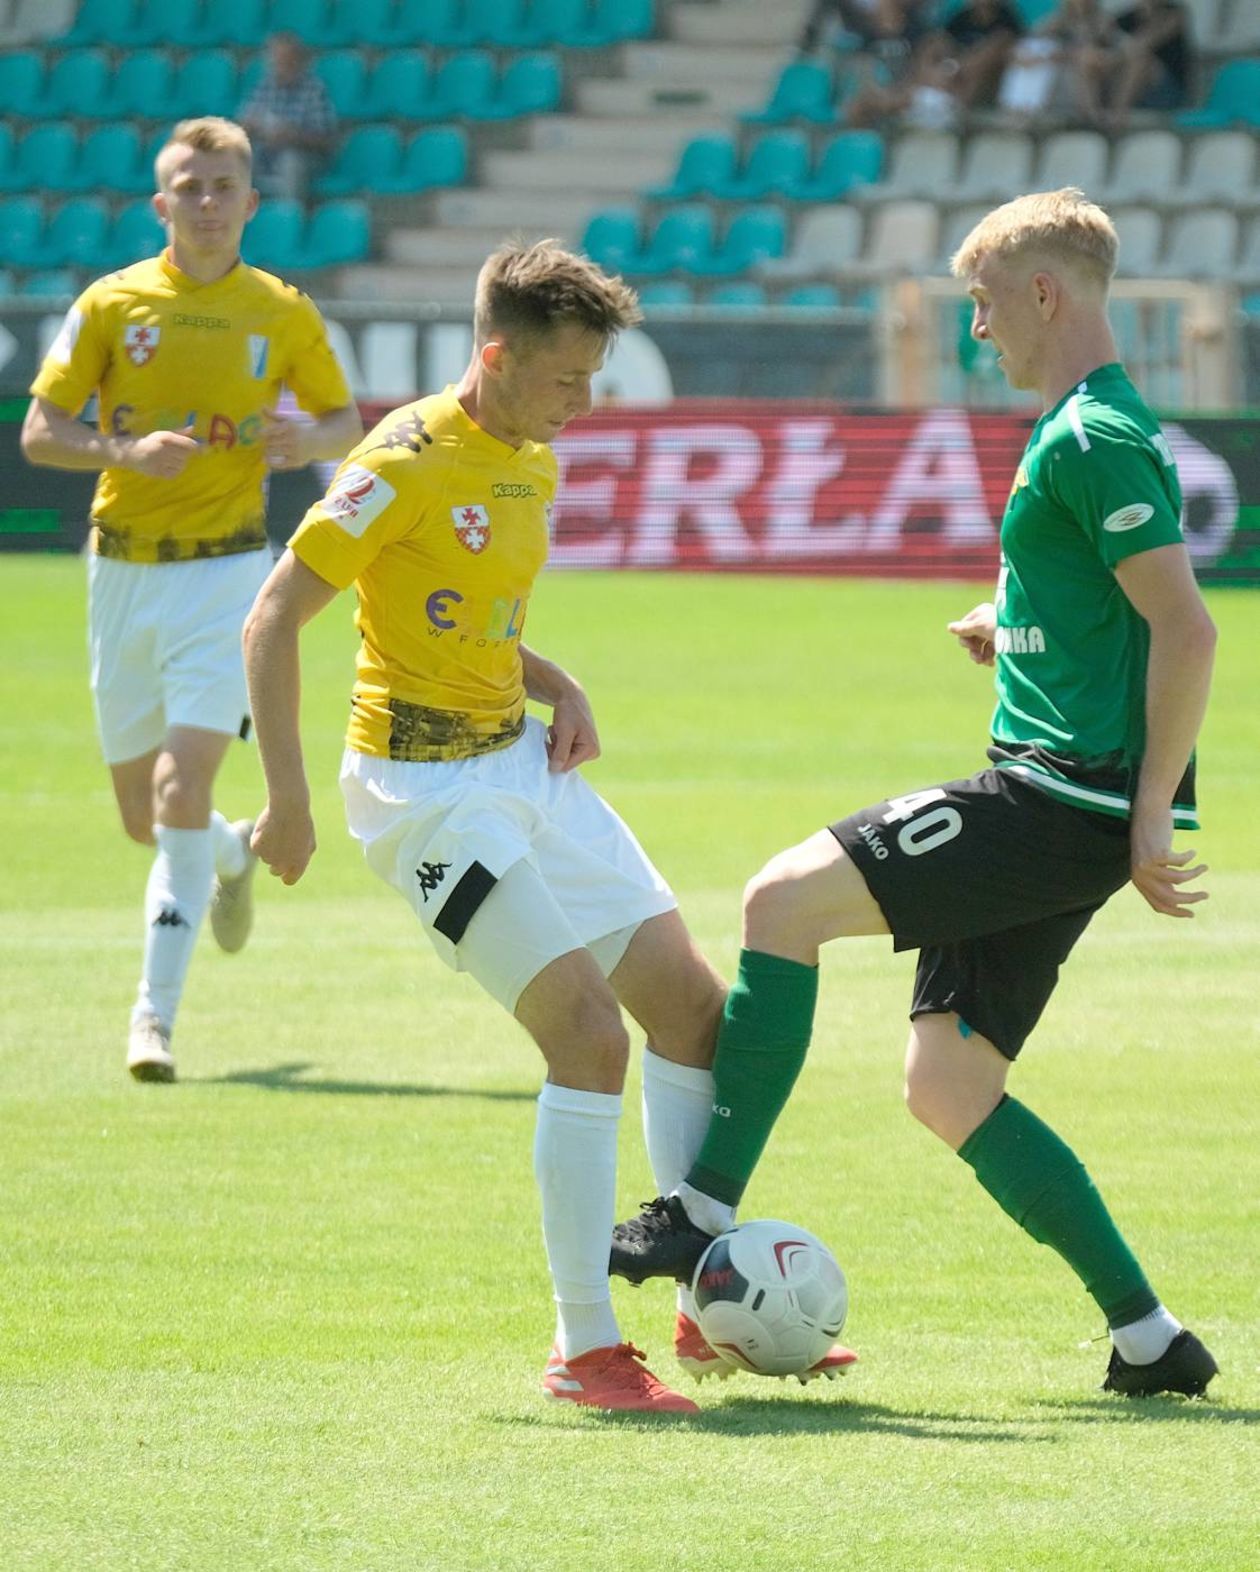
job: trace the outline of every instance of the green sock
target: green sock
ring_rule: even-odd
[[[1156,1309],[1160,1305],[1138,1262],[1117,1229],[1103,1201],[1081,1162],[1056,1134],[1018,1101],[1007,1096],[960,1148],[958,1155],[972,1167],[981,1185],[1032,1238],[1055,1249],[1073,1269],[1112,1327],[1127,1325]]]
[[[818,968],[749,949],[741,952],[737,978],[727,998],[714,1061],[714,1112],[702,1147],[686,1182],[727,1205],[737,1205],[800,1071],[809,1044],[818,986]]]

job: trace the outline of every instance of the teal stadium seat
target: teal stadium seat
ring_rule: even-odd
[[[328,0],[270,0],[266,16],[266,33],[292,32],[314,49],[323,47],[329,28],[330,18]]]
[[[462,118],[480,120],[497,118],[494,107],[497,76],[493,56],[483,50],[468,50],[449,56],[434,74],[432,95],[424,115],[431,119]]]
[[[467,43],[502,48],[520,47],[520,37],[526,22],[526,0],[465,0],[464,23],[467,34]]]
[[[690,307],[694,302],[694,290],[690,284],[681,280],[658,280],[645,283],[637,292],[641,304],[650,308],[662,306],[669,307]]]
[[[237,68],[234,54],[226,48],[202,50],[187,56],[179,68],[172,86],[169,114],[179,118],[209,115],[234,116],[245,95],[243,87],[237,80]]]
[[[389,48],[399,40],[393,27],[394,0],[333,0],[325,32],[325,40],[328,47],[368,46],[376,48]]]
[[[626,261],[625,270],[651,277],[674,271],[701,273],[709,271],[714,259],[714,218],[712,209],[703,204],[682,204],[666,211],[658,221],[644,250]]]
[[[332,168],[315,179],[312,189],[320,195],[337,196],[360,192],[389,190],[399,174],[402,157],[401,134],[391,125],[375,124],[357,128],[348,135],[340,147]]]
[[[827,283],[810,283],[797,286],[787,291],[781,298],[781,304],[794,309],[806,309],[813,310],[838,308],[842,302],[839,291],[834,285]]]
[[[145,0],[145,25],[152,27],[152,43],[180,49],[190,49],[202,47],[208,42],[204,11],[212,8],[203,6],[202,0]]]
[[[705,303],[710,305],[744,309],[762,310],[767,304],[766,293],[762,285],[754,281],[737,281],[715,286],[707,295]]]
[[[101,200],[90,197],[75,197],[61,207],[48,225],[44,235],[40,265],[49,268],[67,267],[98,268],[105,253],[110,224],[107,207]]]
[[[48,72],[40,100],[29,112],[40,118],[53,118],[64,115],[82,118],[102,118],[108,114],[107,100],[110,72],[107,56],[96,47],[73,50],[57,58]]]
[[[23,280],[20,293],[25,297],[46,298],[57,298],[74,297],[78,292],[78,280],[75,272],[67,268],[58,268],[32,273]]]
[[[133,124],[106,124],[89,133],[79,149],[77,161],[72,170],[70,189],[76,191],[133,191],[140,176],[142,147],[140,135]],[[151,172],[145,170],[145,180],[151,182]]]
[[[324,203],[315,210],[308,225],[303,251],[302,267],[312,269],[341,266],[366,260],[371,250],[370,212],[367,204],[357,199]]]
[[[782,256],[786,248],[787,230],[785,216],[779,208],[768,204],[743,209],[733,217],[719,250],[703,260],[695,270],[707,276],[729,276],[747,272],[758,263]]]
[[[0,120],[0,193],[18,189],[19,174],[16,161],[16,146],[13,128],[7,121]]]
[[[397,25],[403,41],[440,47],[448,49],[468,47],[472,42],[473,34],[464,21],[462,0],[400,0]]]
[[[541,52],[521,55],[510,63],[499,80],[494,105],[496,118],[511,119],[530,114],[548,113],[560,108],[563,91],[562,71],[556,54]]]
[[[41,245],[44,226],[43,207],[38,198],[27,196],[12,196],[0,203],[0,264],[23,268],[42,267],[43,263]]]
[[[828,66],[816,61],[802,59],[790,62],[781,71],[769,100],[763,109],[741,115],[741,119],[748,123],[782,125],[794,120],[803,119],[813,124],[832,125],[836,123],[837,111],[832,73]]]
[[[202,12],[199,43],[203,46],[228,46],[256,51],[261,45],[268,30],[266,0],[214,0]]]
[[[413,137],[403,153],[397,174],[384,183],[378,183],[375,188],[383,193],[414,193],[430,189],[462,185],[467,178],[468,160],[468,146],[466,134],[456,126],[437,126],[422,131]]]
[[[882,140],[878,133],[867,131],[847,131],[839,134],[826,145],[814,173],[780,187],[780,193],[794,200],[812,202],[834,202],[843,198],[855,185],[877,182],[882,172],[884,150]]]
[[[795,130],[767,132],[755,143],[742,170],[712,189],[712,195],[725,200],[756,200],[772,195],[808,175],[811,161],[811,148],[808,134]]]
[[[304,212],[300,203],[285,199],[272,199],[261,207],[245,228],[242,245],[242,257],[250,265],[281,274],[303,267]]]
[[[111,84],[107,104],[109,118],[123,120],[133,117],[156,119],[166,118],[172,113],[173,71],[171,56],[166,49],[144,49],[122,55]]]
[[[1205,106],[1198,110],[1185,111],[1175,116],[1175,123],[1182,128],[1215,128],[1233,125],[1260,126],[1260,59],[1231,60],[1221,66],[1213,80]]]
[[[386,55],[376,65],[365,91],[364,119],[394,118],[409,119],[424,117],[431,97],[431,78],[429,61],[425,52],[418,49],[401,49]]]
[[[72,189],[73,172],[78,159],[78,141],[73,127],[66,122],[55,121],[31,127],[18,142],[15,157],[16,182],[14,189],[26,191],[62,191]]]
[[[562,41],[589,47],[608,47],[620,42],[651,37],[655,31],[655,15],[654,0],[594,0],[580,29],[578,37]]]
[[[136,0],[83,0],[77,11],[72,27],[56,41],[59,48],[66,49],[96,44],[106,44],[127,31],[133,25],[136,9]]]
[[[161,44],[187,43],[187,32],[190,22],[195,22],[201,10],[197,0],[136,0],[129,20],[101,38],[99,42],[121,50],[148,48]]]
[[[670,184],[649,189],[645,194],[652,199],[672,201],[708,194],[736,177],[738,166],[738,151],[733,138],[715,133],[697,136],[689,140],[682,150],[674,176]]]
[[[33,117],[39,112],[37,108],[43,96],[45,80],[45,69],[42,56],[33,51],[23,50],[0,54],[0,101],[5,115],[24,119]]]
[[[631,259],[639,256],[641,240],[638,214],[632,209],[615,208],[598,211],[588,220],[578,248],[594,262],[612,273],[626,269]]]
[[[580,47],[586,42],[582,31],[587,23],[590,10],[588,0],[534,0],[528,19],[528,27],[533,35],[531,47],[562,46]]]
[[[107,242],[106,253],[110,267],[122,268],[134,262],[156,256],[166,245],[166,234],[147,198],[128,203],[115,217]]]
[[[314,62],[314,72],[323,81],[334,109],[341,119],[365,118],[361,112],[366,100],[366,65],[362,52],[357,49],[339,49],[319,55]]]

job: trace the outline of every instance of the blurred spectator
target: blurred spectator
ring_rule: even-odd
[[[1062,4],[1014,47],[998,93],[999,107],[1027,120],[1062,107],[1070,109],[1074,117],[1093,124],[1097,119],[1096,80],[1088,66],[1100,53],[1107,54],[1117,49],[1118,37],[1113,17],[1103,8],[1102,0],[1062,0]]]
[[[925,14],[931,0],[814,0],[797,45],[802,52],[813,52],[826,33],[836,26],[859,41],[859,47],[883,55],[900,52],[906,56],[929,27]]]
[[[1081,72],[1092,77],[1091,89],[1098,119],[1112,130],[1123,129],[1132,110],[1172,111],[1188,103],[1194,59],[1189,14],[1181,0],[1141,0],[1115,18],[1116,40],[1113,49],[1096,51]]]
[[[970,0],[951,16],[934,40],[930,40],[942,60],[952,62],[954,77],[952,91],[957,102],[963,110],[992,105],[1013,48],[1026,30],[1012,0]]]
[[[957,70],[955,62],[928,40],[911,56],[903,74],[893,80],[869,75],[844,103],[843,110],[846,125],[852,128],[880,128],[891,121],[921,130],[947,130],[956,123],[959,108],[955,93]]]
[[[309,69],[308,52],[300,37],[284,31],[267,39],[268,69],[251,96],[241,108],[238,118],[248,131],[254,148],[256,185],[265,194],[303,200],[310,179],[332,146],[336,131],[336,115],[324,83]]]

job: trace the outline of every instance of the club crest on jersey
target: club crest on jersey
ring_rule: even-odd
[[[488,546],[491,536],[491,527],[487,509],[482,505],[468,505],[451,509],[457,538],[463,547],[474,554],[479,554]]]
[[[125,327],[124,338],[124,345],[127,356],[136,366],[143,366],[153,359],[157,351],[160,334],[159,327],[134,324]]]

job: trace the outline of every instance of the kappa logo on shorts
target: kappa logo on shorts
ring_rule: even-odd
[[[463,547],[474,554],[480,554],[488,546],[491,536],[491,526],[487,509],[482,505],[468,505],[451,509],[457,538]]]
[[[428,903],[430,893],[435,892],[442,882],[451,864],[442,862],[432,863],[425,861],[415,871],[423,897],[424,903]]]
[[[324,501],[323,508],[328,517],[342,529],[356,538],[362,536],[369,525],[395,499],[396,491],[380,475],[360,465],[351,464],[344,469]]]
[[[1147,522],[1154,515],[1154,507],[1148,504],[1132,504],[1114,511],[1103,520],[1103,530],[1110,532],[1119,532],[1131,530]]]
[[[160,327],[133,324],[126,327],[124,333],[124,345],[127,356],[137,367],[143,366],[152,360],[156,354],[160,337]]]

